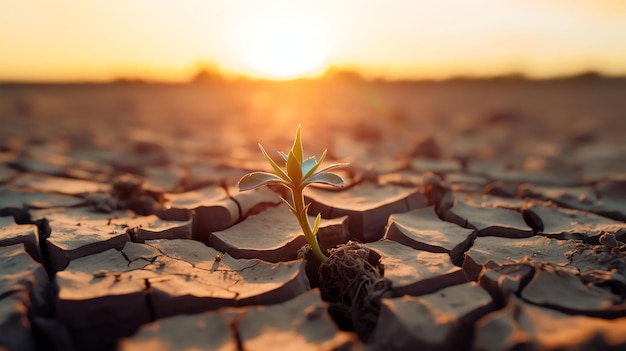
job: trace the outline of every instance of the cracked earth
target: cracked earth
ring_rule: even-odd
[[[498,80],[412,84],[366,83],[328,85],[318,82],[264,83],[231,83],[220,85],[124,85],[62,86],[0,85],[0,313],[0,350],[520,350],[622,350],[626,348],[626,204],[625,82],[612,80],[532,82]],[[239,194],[235,184],[245,172],[269,169],[256,146],[259,141],[272,153],[289,148],[296,124],[302,123],[305,153],[318,155],[328,147],[328,162],[349,162],[351,166],[338,170],[347,185],[341,190],[318,185],[305,190],[311,223],[319,212],[322,216],[318,239],[324,251],[353,239],[380,255],[391,290],[382,298],[375,330],[364,338],[337,325],[298,251],[307,241],[279,196],[284,190],[270,187]],[[274,98],[268,108],[256,109],[251,102],[260,91]]]

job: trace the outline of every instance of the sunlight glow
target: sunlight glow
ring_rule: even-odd
[[[395,1],[323,0],[311,1],[289,0],[189,0],[181,4],[172,1],[124,0],[93,1],[75,0],[42,1],[38,0],[0,1],[0,81],[56,81],[79,80],[109,81],[119,77],[182,82],[192,79],[197,72],[198,62],[209,62],[228,79],[247,77],[280,80],[319,76],[329,65],[357,70],[366,78],[411,79],[443,79],[456,76],[486,76],[520,73],[539,78],[572,74],[591,70],[626,76],[626,2],[619,0],[588,1],[584,0],[399,0]]]
[[[306,17],[302,13],[286,12],[281,11],[264,16],[255,16],[248,21],[244,21],[239,34],[238,47],[239,55],[242,63],[252,75],[262,78],[277,79],[288,79],[319,75],[326,67],[330,48],[327,34],[322,23]]]

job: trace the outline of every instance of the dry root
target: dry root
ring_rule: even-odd
[[[390,289],[389,281],[383,278],[382,265],[378,264],[379,257],[370,254],[370,250],[361,244],[352,241],[333,249],[329,250],[329,260],[321,265],[319,269],[319,285],[323,299],[331,304],[329,311],[342,327],[354,329],[365,342],[376,325],[380,308],[380,300]]]

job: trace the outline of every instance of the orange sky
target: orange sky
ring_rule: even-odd
[[[328,65],[354,67],[373,77],[400,78],[443,78],[459,75],[492,75],[520,72],[536,77],[570,74],[592,69],[611,74],[626,75],[626,1],[616,0],[587,1],[583,0],[417,0],[396,1],[368,0],[263,1],[223,0],[218,1],[94,0],[0,0],[0,80],[108,80],[122,76],[126,77],[177,81],[189,79],[202,62],[212,63],[232,76],[241,74],[258,77],[282,79],[320,74]]]

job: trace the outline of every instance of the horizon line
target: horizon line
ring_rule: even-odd
[[[221,71],[201,69],[190,79],[172,80],[154,78],[132,77],[123,76],[106,79],[8,79],[0,78],[0,85],[26,85],[30,84],[41,85],[120,84],[165,84],[178,85],[201,83],[240,83],[244,82],[253,83],[323,82],[335,82],[339,81],[350,82],[386,82],[390,83],[399,82],[435,82],[468,81],[509,80],[530,81],[551,81],[581,79],[605,79],[609,80],[620,79],[626,79],[626,74],[618,74],[606,73],[591,69],[569,74],[557,74],[549,76],[538,77],[518,72],[512,72],[503,74],[485,75],[460,74],[442,78],[423,78],[413,77],[401,78],[369,77],[365,76],[358,70],[340,68],[315,77],[300,77],[288,79],[278,79],[264,78],[242,75],[231,77],[223,75]]]

